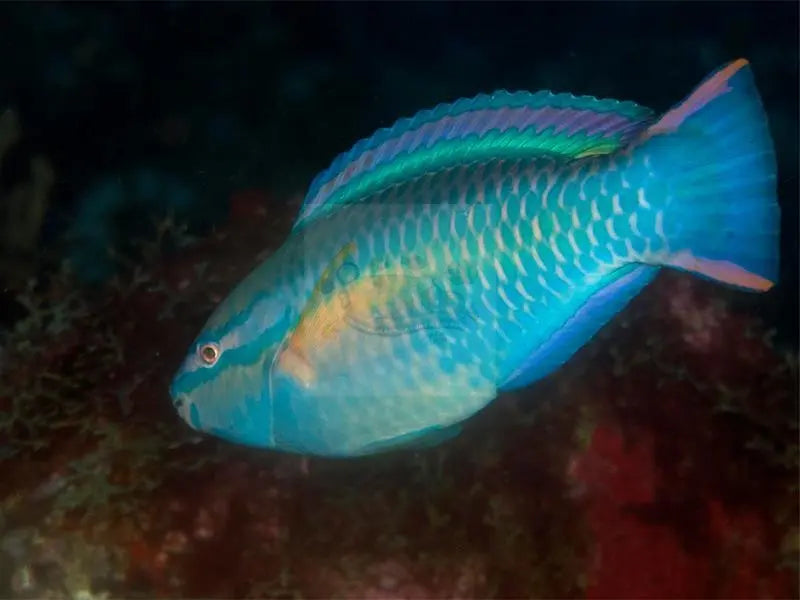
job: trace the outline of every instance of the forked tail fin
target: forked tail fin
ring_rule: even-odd
[[[776,161],[766,116],[747,60],[739,59],[712,73],[681,103],[666,113],[644,133],[642,151],[647,152],[653,167],[665,181],[669,192],[663,215],[663,231],[669,250],[660,259],[666,265],[694,272],[713,279],[747,289],[764,291],[773,286],[778,274],[780,213],[776,195]]]

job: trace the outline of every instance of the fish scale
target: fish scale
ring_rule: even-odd
[[[779,213],[775,199],[775,161],[766,121],[747,61],[737,60],[709,76],[686,99],[659,117],[634,103],[541,92],[535,94],[499,92],[436,107],[377,132],[338,157],[312,183],[292,232],[281,248],[241,282],[211,315],[173,380],[171,392],[177,410],[192,427],[239,443],[309,454],[351,456],[441,440],[502,391],[526,386],[557,369],[650,282],[661,267],[676,268],[746,290],[768,290],[776,278]]]
[[[479,294],[476,306],[483,305],[484,309],[476,308],[471,312],[478,313],[488,311],[498,316],[509,316],[500,311],[509,311],[512,307],[507,298],[522,298],[514,286],[518,280],[528,296],[537,298],[577,282],[578,271],[570,271],[571,278],[564,282],[564,269],[552,268],[545,274],[532,263],[527,269],[524,277],[508,258],[508,266],[503,270],[507,277],[505,284],[495,271],[496,253],[479,252],[475,255],[464,255],[459,251],[462,238],[449,235],[451,253],[460,257],[457,263],[462,265],[475,264],[491,284]],[[498,217],[501,211],[488,209],[493,205],[475,203],[475,198],[468,197],[469,187],[462,187],[463,191],[456,207],[471,206],[478,210],[472,214],[480,216],[469,223],[468,235],[475,238],[477,248],[485,247],[489,238],[500,224]],[[513,343],[512,331],[501,326],[512,319],[490,319],[492,328],[480,333],[481,342],[493,342],[497,356],[503,359],[503,346]],[[519,199],[528,205],[527,212],[544,214],[542,207],[547,204],[547,196],[539,197],[533,191]],[[514,319],[519,323],[526,323],[532,319],[521,315],[536,313],[531,304],[523,299],[514,304]],[[580,198],[565,198],[563,213],[547,213],[557,222],[570,220],[565,218]],[[560,232],[550,237],[549,246],[554,247],[560,238],[565,239],[571,228],[555,228],[551,230]],[[411,195],[419,188],[410,182],[406,191],[398,191],[397,202],[402,203],[406,195]],[[570,180],[576,174],[574,169],[565,173],[552,172],[553,183],[557,185],[559,177]],[[375,235],[388,240],[392,237],[393,227],[377,228]],[[502,171],[502,164],[482,164],[483,170],[498,173]],[[399,229],[419,221],[412,212],[407,214],[405,222],[399,224]],[[507,253],[527,253],[527,248],[511,244],[507,249]],[[444,173],[438,177],[442,182],[432,184],[447,187],[451,173]],[[404,248],[387,246],[387,254],[399,255]],[[451,209],[449,213],[451,228],[458,213]],[[414,307],[405,306],[400,310],[405,314],[415,311]],[[416,294],[410,294],[407,304],[418,302]],[[425,246],[426,236],[420,235],[421,244],[411,250]],[[540,275],[544,276],[546,285],[537,285]],[[449,207],[440,207],[439,218],[443,216]],[[437,264],[422,264],[422,268],[437,268]],[[430,205],[426,205],[422,210],[429,217]],[[595,271],[582,276],[599,276],[601,272]],[[568,263],[572,257],[564,257],[562,252],[562,258]],[[519,180],[515,182],[508,185],[519,187]],[[541,243],[549,244],[546,238],[542,238]],[[461,281],[467,280],[462,270]],[[513,179],[507,172],[506,179]],[[368,259],[379,258],[375,254]],[[349,220],[342,215],[343,222]]]

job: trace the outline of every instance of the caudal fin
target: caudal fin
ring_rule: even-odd
[[[681,103],[666,113],[645,132],[643,150],[647,152],[654,170],[665,179],[669,192],[663,215],[663,231],[669,250],[661,259],[665,264],[744,288],[763,291],[773,286],[778,274],[780,213],[776,196],[776,162],[766,116],[747,60],[739,59],[712,73]]]

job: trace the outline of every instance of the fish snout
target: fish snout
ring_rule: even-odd
[[[188,394],[182,392],[178,392],[174,383],[170,386],[170,394],[173,406],[180,417],[194,429],[197,429],[196,424],[197,419],[196,410],[191,410],[194,404]]]

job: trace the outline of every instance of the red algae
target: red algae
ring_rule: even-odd
[[[576,462],[572,474],[586,486],[583,496],[596,547],[593,562],[589,569],[586,597],[591,598],[718,598],[788,597],[792,595],[793,578],[790,572],[776,572],[770,549],[776,546],[775,531],[770,531],[763,514],[755,510],[735,511],[716,498],[701,499],[695,509],[701,512],[695,524],[695,543],[688,546],[682,536],[664,515],[666,509],[658,506],[654,477],[658,472],[653,460],[652,442],[643,431],[628,448],[618,433],[602,425],[596,429],[590,448]],[[687,511],[687,507],[677,506],[671,510]]]
[[[74,596],[177,597],[497,598],[502,597],[797,597],[797,454],[796,359],[775,349],[761,323],[737,304],[736,293],[681,273],[664,273],[586,347],[557,372],[525,390],[503,396],[467,423],[462,435],[436,448],[348,460],[306,459],[244,448],[194,434],[175,415],[166,392],[169,379],[214,304],[282,240],[292,225],[292,210],[258,189],[233,194],[229,223],[207,239],[194,241],[172,256],[154,258],[93,296],[78,294],[66,272],[29,296],[32,314],[9,339],[0,378],[0,432],[10,455],[0,459],[5,477],[0,494],[0,565],[0,596],[65,598]]]

